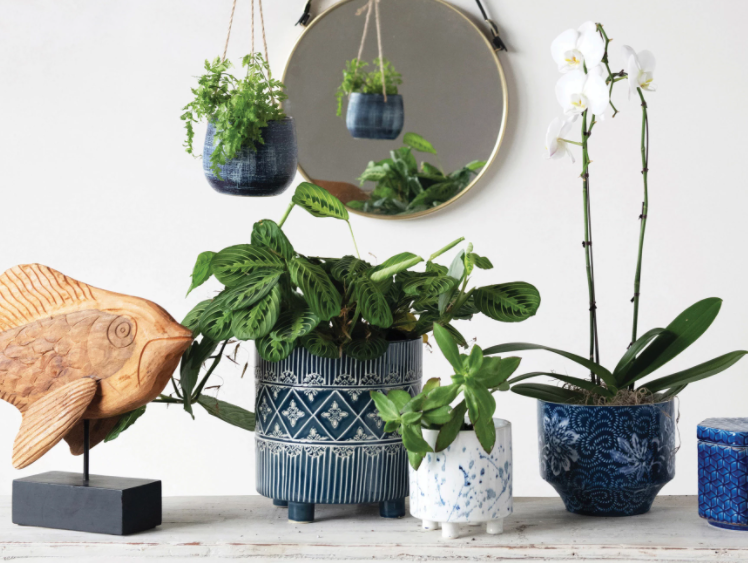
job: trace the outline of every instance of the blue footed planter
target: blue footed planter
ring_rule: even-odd
[[[353,138],[388,140],[396,139],[402,130],[404,122],[404,112],[402,96],[398,94],[388,95],[386,103],[382,94],[372,94],[352,93],[349,99],[346,117],[346,125]]]
[[[259,493],[273,499],[276,505],[289,506],[289,519],[293,521],[313,521],[314,504],[339,504],[380,503],[380,514],[385,517],[399,517],[405,514],[405,498],[408,494],[408,459],[399,435],[387,433],[370,396],[372,390],[387,392],[393,389],[403,389],[414,395],[420,391],[422,372],[422,339],[391,343],[383,356],[371,361],[358,361],[344,355],[341,359],[320,359],[299,346],[287,359],[280,362],[268,362],[256,356],[256,437],[257,489]]]
[[[203,167],[206,178],[213,189],[223,194],[254,197],[279,195],[284,192],[292,182],[295,177],[297,169],[297,144],[293,119],[288,117],[282,120],[268,122],[268,126],[261,130],[264,144],[257,144],[255,150],[245,146],[237,153],[234,159],[219,167],[221,177],[216,176],[211,168],[210,158],[214,150],[215,124],[208,123],[203,154]]]
[[[676,427],[673,401],[655,404],[631,406],[591,406],[560,404],[538,401],[539,448],[541,476],[553,486],[562,498],[568,511],[580,514],[600,516],[630,516],[647,512],[661,488],[673,479],[675,471],[675,443]]]
[[[748,531],[748,418],[710,418],[699,424],[697,429],[698,445],[699,491],[699,515],[714,526],[731,530]]]

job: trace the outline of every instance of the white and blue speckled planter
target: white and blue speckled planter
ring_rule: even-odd
[[[417,472],[410,468],[410,511],[412,516],[422,520],[424,529],[442,528],[443,536],[449,538],[459,537],[460,524],[486,523],[489,535],[503,532],[503,519],[513,512],[512,487],[513,466],[512,462],[511,423],[494,417],[496,432],[496,443],[491,453],[487,454],[480,444],[474,431],[461,431],[455,441],[443,452],[427,454]],[[423,430],[424,438],[433,447],[439,432],[432,430]]]

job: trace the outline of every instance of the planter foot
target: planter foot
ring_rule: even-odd
[[[448,523],[446,522],[441,524],[442,530],[442,538],[453,539],[460,537],[460,525],[456,523]]]
[[[388,501],[384,501],[379,503],[380,516],[383,518],[401,518],[405,516],[405,498]]]
[[[486,523],[486,530],[488,534],[495,535],[503,533],[503,519],[497,519],[499,520],[490,521]]]
[[[314,520],[314,514],[315,504],[288,502],[288,516],[289,522],[296,523],[312,523]]]
[[[273,505],[277,507],[288,507],[288,501],[286,501],[278,499],[273,499]]]
[[[434,521],[428,520],[423,520],[422,522],[422,526],[424,530],[435,530],[439,529],[440,525],[439,523]]]

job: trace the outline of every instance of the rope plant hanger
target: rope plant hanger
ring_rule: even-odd
[[[237,0],[233,0],[222,57],[205,63],[206,73],[198,79],[199,87],[193,90],[196,99],[185,107],[186,113],[182,116],[187,128],[187,151],[192,153],[193,123],[205,119],[208,123],[203,155],[203,169],[210,185],[219,193],[247,196],[266,196],[282,194],[294,179],[297,167],[297,146],[293,120],[284,113],[281,104],[286,98],[284,83],[273,79],[270,69],[262,0],[257,0],[264,57],[255,48],[255,0],[251,0],[251,52],[242,59],[241,66],[246,68],[246,75],[239,79],[229,72],[232,64],[226,59],[236,11]]]
[[[346,125],[353,138],[380,139],[396,139],[401,132],[404,120],[402,98],[398,93],[397,86],[402,83],[401,75],[397,73],[391,63],[384,58],[383,51],[379,0],[369,0],[356,13],[356,17],[366,13],[362,35],[356,59],[348,62],[343,74],[343,81],[337,92],[338,107],[337,114],[341,115],[343,97],[348,97],[348,107],[346,117]],[[374,62],[378,69],[370,72],[362,70],[369,65],[362,60],[364,48],[373,12],[375,21],[378,58]]]

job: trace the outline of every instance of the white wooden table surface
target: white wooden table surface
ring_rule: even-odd
[[[168,497],[164,499],[163,525],[149,532],[123,537],[15,526],[11,523],[10,498],[0,496],[0,559],[29,562],[45,560],[126,562],[142,557],[164,562],[191,560],[248,559],[258,561],[308,561],[317,559],[354,562],[365,561],[567,561],[571,560],[602,561],[748,561],[748,532],[734,532],[712,528],[698,517],[696,497],[660,496],[649,514],[628,518],[595,518],[568,514],[558,498],[516,498],[514,514],[505,520],[505,533],[497,536],[486,535],[484,527],[467,527],[459,539],[451,540],[442,539],[439,531],[423,531],[418,520],[408,517],[398,520],[380,519],[376,505],[356,506],[317,506],[317,522],[304,525],[287,523],[286,509],[274,507],[268,498],[246,497]]]

